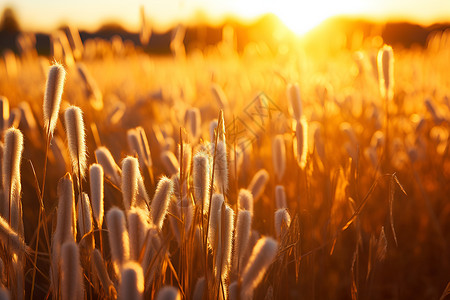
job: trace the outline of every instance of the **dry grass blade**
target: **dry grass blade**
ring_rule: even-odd
[[[393,174],[390,179],[389,186],[389,206],[390,224],[393,235],[394,240],[396,245],[398,246],[397,238],[396,235],[394,227],[393,211],[393,207],[395,188],[395,182],[394,178],[395,174]]]

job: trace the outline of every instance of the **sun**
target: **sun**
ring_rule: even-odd
[[[360,6],[361,2],[356,0],[343,0],[339,1],[331,0],[311,0],[307,1],[303,0],[281,0],[276,2],[271,9],[273,13],[277,15],[286,26],[287,26],[298,35],[303,35],[328,18],[334,16],[344,14],[351,14]]]

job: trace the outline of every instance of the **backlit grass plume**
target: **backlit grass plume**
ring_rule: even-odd
[[[121,184],[123,198],[123,202],[126,210],[128,210],[135,205],[138,188],[138,178],[140,177],[139,164],[137,159],[128,155],[122,162],[122,186]]]
[[[237,203],[238,205],[238,210],[245,210],[249,211],[252,216],[253,214],[253,209],[254,203],[253,199],[253,195],[251,191],[246,189],[240,189],[239,191]]]
[[[289,112],[292,117],[296,120],[299,121],[302,116],[302,104],[301,100],[300,91],[298,84],[294,83],[295,84],[288,84],[287,89],[287,95],[289,106]]]
[[[11,255],[12,253],[21,254],[28,253],[30,250],[28,246],[25,243],[22,237],[18,236],[20,235],[12,229],[4,218],[0,216],[0,241],[3,246]]]
[[[283,135],[276,135],[272,143],[272,158],[274,171],[278,181],[281,181],[284,175],[286,168],[286,149],[284,140]]]
[[[206,152],[199,152],[193,156],[193,180],[194,196],[196,204],[201,206],[204,214],[208,211],[209,203],[209,195],[211,175],[210,176],[211,168],[211,159],[210,155]]]
[[[378,63],[378,70],[380,90],[381,95],[383,99],[389,100],[393,100],[394,88],[394,55],[392,47],[388,45],[385,45],[379,50],[377,59]]]
[[[61,98],[63,91],[66,72],[63,66],[57,63],[56,63],[50,67],[46,84],[46,88],[44,98],[43,107],[44,125],[46,129],[48,136],[51,137],[55,128],[57,121],[60,108]]]
[[[294,151],[294,155],[300,168],[303,169],[305,168],[307,160],[308,148],[308,125],[305,119],[303,117],[301,120],[296,122],[296,128],[295,132],[296,134],[293,143]]]
[[[145,242],[145,238],[149,227],[147,212],[140,209],[135,208],[127,212],[128,227],[130,246],[130,259],[135,261],[139,260],[140,253],[143,246]]]
[[[76,243],[72,241],[68,241],[62,245],[61,250],[61,293],[62,299],[72,300],[83,299],[84,297],[84,286],[82,274],[82,269],[80,263],[80,255],[78,247]]]
[[[287,209],[283,208],[279,209],[275,212],[274,221],[276,235],[278,238],[282,238],[284,234],[287,230],[289,227],[291,222],[291,218]]]
[[[229,271],[231,267],[231,257],[233,244],[234,222],[235,215],[233,210],[230,206],[226,205],[222,206],[221,215],[220,237],[219,246],[215,251],[216,255],[216,270],[220,276],[223,285],[225,285],[228,278]]]
[[[233,271],[239,273],[245,266],[242,265],[244,256],[247,249],[251,231],[252,216],[250,211],[246,210],[239,210],[237,216],[235,236],[234,242],[233,259]]]
[[[20,130],[14,128],[10,128],[5,132],[4,141],[2,175],[3,192],[5,197],[3,205],[3,214],[6,219],[14,230],[18,231],[23,233],[22,212],[22,207],[20,199],[21,189],[21,178],[20,167],[23,149],[23,135]]]
[[[194,107],[187,110],[186,110],[185,114],[185,118],[184,120],[186,128],[192,139],[192,142],[196,143],[199,138],[201,134],[201,116],[200,111],[199,109]]]
[[[104,209],[104,174],[102,166],[99,164],[92,164],[89,169],[89,174],[91,197],[91,201],[93,214],[99,228],[101,228],[103,223]]]
[[[165,286],[158,291],[157,295],[156,300],[182,300],[181,295],[178,290],[174,287],[169,286]]]
[[[227,154],[226,143],[223,141],[218,141],[216,149],[215,158],[214,173],[215,183],[218,188],[219,192],[226,193],[228,186],[228,169]]]
[[[243,273],[242,279],[241,294],[241,299],[252,299],[254,290],[262,280],[266,271],[269,266],[273,261],[275,257],[277,252],[278,244],[275,240],[269,237],[262,237],[256,244],[253,249],[251,256]]]
[[[85,138],[85,127],[83,119],[82,111],[79,107],[75,106],[71,106],[66,109],[64,114],[65,118],[65,125],[69,151],[72,163],[73,173],[80,177],[79,180],[81,181],[85,174],[86,169],[87,165],[87,150]]]
[[[263,195],[265,187],[269,179],[269,174],[265,169],[261,169],[254,175],[248,187],[248,190],[250,190],[252,194],[255,201],[256,201]]]
[[[121,273],[121,280],[119,288],[119,295],[118,299],[125,300],[125,299],[134,300],[142,300],[144,291],[144,278],[143,271],[141,266],[135,262],[129,262],[123,266]]]
[[[287,208],[286,193],[283,185],[277,185],[275,188],[275,196],[276,208],[278,209]]]
[[[116,186],[120,186],[121,184],[121,169],[116,163],[112,155],[109,150],[105,147],[102,146],[95,150],[95,154],[97,162],[102,166],[106,177],[108,177]]]
[[[52,240],[52,267],[51,276],[52,285],[55,290],[58,290],[60,257],[61,253],[61,246],[68,241],[75,241],[76,237],[76,216],[73,183],[70,173],[66,173],[64,177],[59,180],[57,189],[58,197],[56,228]]]
[[[115,266],[116,272],[120,272],[120,269],[124,263],[128,261],[130,256],[129,237],[126,225],[126,220],[123,211],[115,207],[109,210],[106,216],[107,225],[109,233],[109,240],[110,244],[111,256],[113,262]]]
[[[166,177],[162,177],[159,181],[151,204],[151,209],[152,221],[155,226],[161,230],[164,220],[166,216],[170,201],[170,198],[173,193],[173,181]]]
[[[220,238],[220,234],[221,214],[222,206],[224,203],[224,198],[222,194],[216,194],[212,195],[210,211],[209,220],[208,242],[208,246],[213,250],[217,248],[218,242],[218,238]]]

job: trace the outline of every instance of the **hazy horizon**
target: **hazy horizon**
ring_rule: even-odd
[[[272,13],[280,18],[280,20],[295,32],[303,34],[330,17],[339,16],[362,18],[371,21],[407,21],[424,25],[450,20],[450,2],[446,0],[433,0],[428,2],[399,0],[392,1],[384,0],[344,0],[337,3],[332,1],[322,0],[309,4],[284,0],[275,4],[267,0],[257,1],[250,0],[244,1],[229,1],[219,0],[215,1],[199,0],[189,2],[173,0],[163,1],[159,0],[148,2],[140,0],[131,0],[125,5],[121,2],[116,0],[110,1],[101,0],[95,2],[83,0],[70,4],[53,0],[47,0],[38,2],[30,0],[19,0],[12,3],[6,3],[0,6],[1,12],[7,7],[13,8],[22,30],[49,32],[63,25],[74,25],[83,30],[93,31],[106,23],[117,23],[130,31],[138,31],[140,24],[140,6],[144,7],[146,16],[151,23],[154,30],[163,31],[178,23],[193,24],[200,22],[211,24],[219,24],[229,17],[234,17],[244,21],[251,21],[267,13]]]

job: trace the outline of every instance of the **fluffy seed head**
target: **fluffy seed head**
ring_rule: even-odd
[[[191,108],[185,111],[185,125],[187,130],[191,137],[193,142],[195,143],[199,138],[201,134],[201,119],[200,110],[197,108]]]
[[[244,268],[245,266],[242,265],[243,258],[247,249],[251,231],[252,216],[250,212],[246,210],[239,210],[237,217],[235,236],[233,263],[233,270],[238,272]]]
[[[214,173],[215,183],[221,193],[226,193],[228,186],[228,173],[227,152],[226,145],[224,141],[219,141],[217,144],[215,160]]]
[[[216,250],[216,270],[218,273],[221,269],[221,278],[224,283],[228,277],[230,267],[232,250],[233,237],[234,227],[234,212],[232,208],[227,205],[222,207],[221,214],[221,220],[219,246]]]
[[[129,235],[130,247],[130,259],[133,260],[138,261],[140,253],[145,241],[145,236],[148,230],[149,226],[147,219],[146,212],[140,209],[134,208],[127,213],[128,224],[128,232],[133,233]]]
[[[12,127],[5,132],[3,154],[2,178],[3,190],[5,197],[3,208],[4,215],[9,221],[9,216],[10,206],[12,211],[19,207],[19,200],[21,191],[20,166],[23,149],[23,135],[20,130]],[[11,224],[17,223],[10,220]],[[19,229],[14,226],[13,225],[13,229]]]
[[[258,285],[264,276],[267,269],[272,262],[275,257],[277,252],[278,244],[274,239],[267,237],[262,237],[256,244],[253,249],[251,256],[243,273],[242,290],[241,294],[244,297],[241,298],[247,299],[248,295],[252,295],[254,290]]]
[[[282,238],[284,232],[289,228],[291,220],[291,218],[287,210],[288,209],[283,208],[282,209],[278,209],[275,213],[274,222],[276,235],[278,238]]]
[[[378,69],[380,89],[381,96],[387,100],[393,100],[394,78],[394,56],[393,51],[391,46],[385,45],[379,50],[377,59],[378,61]]]
[[[274,170],[275,174],[277,177],[278,181],[281,181],[284,175],[286,167],[286,150],[283,135],[277,135],[274,139],[272,145],[272,157]]]
[[[284,186],[280,185],[277,185],[275,188],[275,192],[276,208],[278,209],[287,208],[286,195],[285,191]]]
[[[302,104],[301,100],[300,91],[298,84],[294,83],[295,84],[288,84],[287,89],[287,96],[289,103],[289,111],[292,117],[296,119],[298,122],[302,116]]]
[[[144,287],[144,276],[142,268],[138,263],[130,261],[123,266],[121,273],[121,282],[119,288],[119,299],[139,300],[143,299]]]
[[[257,201],[262,195],[264,191],[265,187],[269,179],[269,174],[265,169],[261,169],[254,175],[248,187],[248,190],[250,190],[252,194],[255,201]]]
[[[181,300],[181,296],[178,290],[174,287],[168,286],[166,286],[164,287],[158,291],[157,295],[156,300]]]
[[[127,232],[125,216],[122,210],[115,208],[111,208],[108,212],[106,217],[107,219],[107,224],[109,232],[109,237],[111,252],[112,260],[119,268],[128,260],[130,255],[128,230]]]
[[[249,211],[252,216],[253,214],[253,195],[250,190],[245,189],[241,189],[239,190],[238,199],[238,209],[241,210],[245,210]]]
[[[137,192],[138,192],[138,178],[140,177],[139,164],[137,159],[131,156],[127,156],[122,162],[122,183],[121,185],[123,198],[123,202],[126,210],[128,210],[135,205]]]
[[[61,289],[62,299],[72,300],[81,299],[84,297],[84,289],[83,284],[82,271],[80,263],[80,259],[79,250],[77,245],[74,241],[70,241],[63,244],[61,248]]]
[[[58,117],[59,109],[60,111],[61,96],[62,96],[66,72],[63,66],[57,63],[50,67],[46,84],[46,88],[44,98],[43,107],[44,125],[46,129],[51,137],[55,128]]]
[[[92,230],[93,225],[92,224],[92,215],[91,211],[89,198],[87,194],[83,193],[82,197],[80,197],[78,203],[77,202],[78,220],[78,227],[82,236],[86,235],[88,233]]]
[[[121,182],[121,171],[119,167],[115,162],[114,158],[110,152],[107,148],[102,146],[95,150],[95,154],[97,162],[102,166],[106,176],[110,178],[110,179],[115,185],[120,186]]]
[[[192,297],[193,300],[202,300],[205,290],[205,284],[206,282],[205,277],[202,277],[198,279],[197,280]]]
[[[4,218],[0,216],[0,240],[3,246],[6,247],[9,245],[9,248],[4,248],[10,251],[10,250],[13,252],[17,254],[21,254],[29,252],[29,249],[22,238],[12,229],[11,228],[8,223]],[[1,273],[0,275],[0,280],[1,278]]]
[[[64,177],[59,180],[57,191],[58,189],[58,196],[57,221],[56,228],[54,236],[54,244],[61,246],[64,242],[69,241],[74,241],[76,236],[76,218],[75,203],[73,186],[73,182],[70,174],[66,173]]]
[[[203,213],[206,213],[208,211],[209,203],[209,196],[211,175],[210,174],[211,171],[210,166],[211,165],[210,156],[208,153],[202,151],[194,155],[193,162],[193,180],[194,194],[196,205],[201,206],[203,202]]]
[[[99,228],[101,228],[103,223],[104,209],[104,202],[103,204],[104,196],[104,181],[103,177],[104,175],[102,166],[99,164],[92,164],[89,169],[90,189],[91,193],[92,209],[94,217],[97,223]]]
[[[85,128],[82,114],[82,110],[76,106],[71,106],[65,110],[65,125],[68,142],[69,151],[72,162],[73,172],[78,175],[79,174],[84,177],[87,165],[86,164],[87,158],[85,136]]]
[[[151,211],[153,224],[161,230],[165,218],[167,213],[168,207],[170,202],[170,198],[173,193],[173,181],[166,177],[162,177],[158,182],[154,197],[151,204]]]
[[[220,237],[221,212],[222,206],[224,203],[224,199],[222,194],[214,194],[212,197],[211,202],[208,237],[209,245],[210,249],[216,249],[218,244],[218,237]]]
[[[294,146],[294,154],[297,160],[297,162],[300,168],[303,169],[305,168],[306,164],[308,149],[308,128],[306,120],[303,117],[301,120],[296,122],[296,137],[293,144]]]

